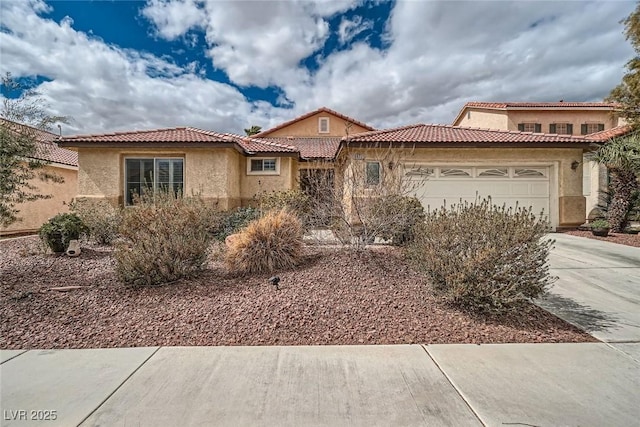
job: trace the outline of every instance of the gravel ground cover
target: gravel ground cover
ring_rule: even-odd
[[[564,231],[564,233],[576,236],[600,240],[615,243],[636,247],[640,247],[640,235],[638,234],[608,233],[610,234],[606,237],[594,236],[591,231],[573,230]]]
[[[522,315],[501,319],[473,316],[444,305],[431,296],[428,282],[404,263],[400,249],[388,247],[376,247],[360,255],[334,248],[306,247],[306,261],[298,269],[280,272],[280,291],[267,282],[268,276],[237,277],[226,272],[218,259],[212,259],[207,270],[195,279],[152,288],[128,288],[117,282],[111,248],[85,244],[79,258],[43,254],[36,236],[21,239],[0,241],[0,349],[130,347],[137,346],[390,344],[411,343],[589,342],[596,340],[556,317],[533,305]],[[62,286],[82,286],[66,293],[50,289]]]

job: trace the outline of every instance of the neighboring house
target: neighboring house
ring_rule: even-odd
[[[587,136],[594,141],[606,141],[603,136],[620,136],[629,131],[629,127],[625,125],[625,121],[619,115],[615,104],[602,102],[561,102],[469,102],[464,105],[454,120],[452,125],[508,130],[516,130],[524,132]],[[586,199],[585,212],[587,217],[599,203],[601,192],[607,189],[608,181],[606,168],[588,160],[585,156],[582,163],[583,171],[583,194]]]
[[[503,130],[484,130],[453,126],[419,124],[392,129],[379,130],[327,108],[322,108],[250,137],[219,133],[192,128],[179,128],[64,137],[60,145],[77,150],[79,162],[78,199],[105,199],[114,204],[130,205],[132,192],[139,192],[146,184],[180,189],[186,194],[197,194],[222,209],[250,204],[256,195],[264,191],[276,191],[304,187],[306,178],[315,171],[336,177],[335,185],[347,185],[344,176],[356,176],[352,171],[363,170],[361,185],[372,188],[379,185],[384,174],[393,174],[416,186],[412,192],[430,209],[479,197],[492,196],[495,203],[533,207],[536,213],[543,211],[554,227],[575,227],[585,221],[585,198],[582,193],[582,170],[578,166],[592,141],[579,136],[533,133]],[[386,161],[381,153],[390,150],[397,154],[397,161]]]
[[[37,153],[35,158],[49,163],[42,170],[63,177],[64,183],[58,183],[51,181],[44,181],[36,177],[29,182],[37,188],[38,193],[53,196],[47,199],[41,199],[20,204],[16,207],[19,211],[18,216],[20,220],[8,226],[0,228],[0,235],[28,233],[35,231],[46,221],[57,214],[69,211],[69,204],[76,195],[77,187],[78,163],[76,152],[59,147],[57,143],[58,136],[52,133],[1,119],[3,126],[14,128],[19,132],[27,132],[36,136],[37,144]],[[36,170],[36,175],[40,172]]]

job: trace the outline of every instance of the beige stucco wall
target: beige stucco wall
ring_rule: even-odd
[[[518,124],[527,122],[540,123],[542,128],[542,133],[550,133],[549,126],[553,123],[569,123],[573,125],[573,135],[581,135],[581,124],[588,123],[604,123],[605,129],[609,129],[618,125],[618,119],[611,112],[605,111],[580,111],[538,110],[532,110],[530,111],[508,111],[508,118],[507,129],[512,130],[518,130]]]
[[[278,157],[279,167],[279,174],[247,174],[247,164],[250,162],[251,158],[240,157],[240,172],[239,176],[241,203],[243,206],[252,205],[257,195],[264,192],[282,191],[292,189],[298,187],[298,161],[290,157]]]
[[[591,214],[598,215],[594,211],[600,202],[600,197],[603,191],[606,191],[608,184],[607,171],[606,167],[595,162],[589,160],[588,156],[585,156],[583,167],[583,173],[586,178],[584,181],[584,186],[586,202],[586,215],[588,219]]]
[[[56,174],[64,179],[64,183],[57,183],[50,181],[43,181],[38,178],[35,178],[29,182],[38,189],[37,193],[52,195],[50,199],[43,199],[21,204],[15,207],[20,211],[18,215],[21,220],[7,227],[0,228],[0,235],[30,232],[37,230],[40,226],[50,218],[59,213],[68,212],[70,203],[76,195],[78,182],[78,170],[74,167],[62,166],[57,166],[52,164],[44,167],[46,172]]]
[[[585,220],[585,199],[583,195],[582,168],[572,169],[571,164],[575,161],[582,162],[582,148],[560,148],[556,149],[542,148],[418,148],[413,149],[399,149],[399,157],[406,165],[419,164],[444,165],[479,165],[483,164],[495,166],[502,165],[532,165],[549,166],[551,171],[550,183],[551,199],[551,214],[557,217],[551,221],[558,226],[571,226],[583,224]],[[387,150],[379,150],[349,147],[344,155],[350,157],[357,152],[363,155],[365,160],[377,160],[384,159],[383,165],[396,158],[384,157]]]
[[[327,113],[321,112],[301,120],[266,135],[266,136],[271,137],[302,136],[313,137],[343,136],[347,135],[347,123],[343,118]],[[319,133],[319,118],[324,117],[329,118],[329,133]],[[348,130],[350,135],[367,131],[368,130],[356,124],[351,124]]]
[[[487,128],[492,129],[508,129],[508,120],[506,111],[483,111],[471,109],[467,109],[466,113],[461,118],[457,124],[458,126]]]
[[[78,197],[105,199],[115,205],[123,204],[124,197],[124,159],[128,157],[169,157],[184,158],[184,195],[198,194],[206,200],[217,204],[220,209],[229,209],[240,205],[240,189],[241,155],[235,150],[230,148],[218,149],[206,149],[202,148],[186,149],[154,149],[80,148],[78,152],[79,156],[80,171],[78,181]]]
[[[465,113],[456,124],[460,126],[476,127],[518,131],[518,123],[541,123],[541,132],[550,133],[549,125],[553,123],[569,123],[573,125],[573,135],[581,135],[581,125],[585,123],[603,123],[606,130],[624,123],[624,121],[610,111],[578,110],[567,110],[563,109],[547,110],[483,110],[468,108]]]

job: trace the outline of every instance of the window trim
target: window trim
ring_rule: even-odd
[[[536,122],[532,121],[528,121],[524,122],[518,123],[518,131],[522,132],[541,133],[542,131],[542,127],[541,123]],[[524,129],[526,126],[530,126],[533,125],[533,131]]]
[[[588,135],[590,134],[604,131],[606,127],[604,122],[588,121],[581,124],[581,135]],[[589,132],[588,126],[596,126],[596,130],[592,131],[594,132]]]
[[[247,175],[274,175],[272,176],[280,175],[280,157],[247,157],[246,166],[246,171]],[[265,171],[263,162],[263,169],[259,171],[251,171],[252,160],[275,160],[275,170],[273,171],[269,170]]]
[[[128,207],[134,206],[133,204],[128,202],[127,185],[128,187],[127,164],[127,160],[149,160],[153,161],[153,177],[154,181],[153,183],[154,193],[157,189],[158,184],[156,181],[158,175],[157,170],[157,160],[165,160],[174,161],[178,160],[182,161],[182,194],[184,194],[185,188],[185,163],[186,165],[185,157],[177,157],[172,155],[164,156],[156,156],[132,155],[132,156],[123,156],[123,206]]]
[[[330,121],[329,117],[319,117],[318,120],[318,133],[325,134],[331,133],[330,132]],[[326,130],[322,131],[322,124],[326,122]]]
[[[364,162],[365,173],[364,174],[364,182],[365,188],[373,188],[381,185],[382,181],[382,164],[380,161],[372,160],[368,160]],[[369,182],[368,169],[369,164],[378,164],[378,178],[377,183]]]
[[[549,124],[549,133],[551,134],[566,135],[573,135],[573,124],[570,122],[554,122]],[[567,132],[559,133],[558,130],[558,126],[566,126]]]

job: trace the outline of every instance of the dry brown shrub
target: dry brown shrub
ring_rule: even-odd
[[[211,237],[208,231],[211,208],[207,207],[198,197],[181,197],[168,193],[158,192],[149,196],[140,198],[134,207],[126,209],[120,229],[121,238],[116,244],[115,256],[117,274],[122,282],[132,285],[156,285],[175,281],[182,278],[191,277],[203,268],[207,260],[208,250]]]
[[[230,270],[244,274],[271,272],[282,269],[292,268],[299,264],[301,258],[303,230],[299,219],[291,213],[285,210],[267,212],[263,217],[252,222],[231,241],[225,258],[226,264]]]
[[[554,241],[543,237],[550,230],[546,220],[532,213],[531,209],[496,207],[488,200],[461,203],[450,208],[442,208],[436,211],[428,212],[425,223],[407,252],[414,264],[431,278],[436,293],[446,301],[472,311],[499,314],[517,310],[527,301],[542,295],[555,279],[549,275],[548,255]]]

